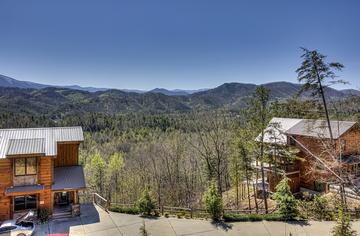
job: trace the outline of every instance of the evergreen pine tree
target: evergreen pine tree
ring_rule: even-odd
[[[290,220],[294,219],[298,216],[297,201],[293,195],[292,194],[290,188],[288,184],[289,179],[285,176],[279,183],[276,187],[276,192],[274,195],[274,199],[276,200],[278,208],[278,212],[282,215],[285,220]]]
[[[138,201],[138,206],[140,211],[144,214],[150,215],[151,213],[155,208],[155,202],[147,189],[145,189],[142,194],[139,200]]]
[[[204,196],[204,200],[207,212],[211,215],[212,219],[216,221],[220,220],[222,215],[223,209],[223,204],[222,199],[217,189],[216,184],[213,180]]]

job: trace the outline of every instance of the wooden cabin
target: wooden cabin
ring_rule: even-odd
[[[289,184],[293,193],[299,192],[301,188],[321,192],[327,192],[330,183],[336,183],[336,177],[325,170],[323,166],[313,157],[315,155],[322,160],[334,160],[334,155],[341,164],[340,166],[354,179],[360,179],[360,127],[357,122],[343,121],[330,121],[335,147],[335,153],[329,153],[330,135],[329,129],[326,121],[320,120],[280,118],[273,118],[270,122],[264,133],[264,142],[268,145],[283,145],[296,151],[296,158],[291,162],[282,160],[281,155],[276,161],[275,166],[285,175],[290,179]],[[277,175],[278,171],[274,171],[274,163],[265,166],[266,173],[270,191],[274,192],[277,184],[283,176]],[[256,138],[259,142],[260,135]]]
[[[58,212],[67,212],[73,215],[79,214],[79,199],[78,192],[85,189],[85,183],[83,167],[79,163],[79,146],[83,139],[83,132],[81,127],[53,127],[51,128],[32,128],[10,129],[0,129],[0,220],[10,219],[29,210],[38,210],[42,208],[47,208],[51,214]]]

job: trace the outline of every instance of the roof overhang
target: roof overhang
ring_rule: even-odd
[[[6,158],[14,158],[23,157],[21,158],[30,157],[41,157],[45,156],[45,153],[33,153],[29,154],[18,154],[10,155],[6,155]]]
[[[17,186],[12,186],[5,189],[5,195],[8,196],[16,196],[26,194],[34,194],[42,192],[44,190],[44,186],[39,184],[35,185]]]
[[[85,189],[86,187],[84,174],[83,167],[81,166],[67,166],[65,167],[58,167],[54,168],[54,183],[52,186],[52,191],[61,191],[78,190]]]

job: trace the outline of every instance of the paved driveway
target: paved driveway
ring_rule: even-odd
[[[227,224],[217,225],[205,220],[196,220],[169,218],[160,217],[155,219],[143,218],[139,216],[129,215],[117,213],[107,213],[100,208],[91,204],[83,205],[81,210],[82,214],[81,217],[72,218],[67,220],[62,220],[52,221],[47,224],[39,225],[35,236],[42,236],[47,234],[66,233],[73,235],[109,236],[126,235],[140,235],[140,228],[144,221],[148,233],[152,236],[192,235],[201,236],[230,235],[253,236],[268,236],[272,235],[277,236],[281,235],[288,236],[301,236],[316,235],[325,236],[330,234],[334,222],[309,222],[305,224],[276,222],[240,222]],[[360,221],[353,222],[353,228],[360,233]]]

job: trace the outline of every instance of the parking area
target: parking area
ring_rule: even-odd
[[[140,228],[145,222],[145,227],[149,235],[157,236],[188,235],[206,236],[219,235],[265,236],[276,235],[287,235],[298,236],[319,235],[323,236],[327,235],[331,235],[331,229],[334,223],[332,222],[318,222],[298,223],[270,222],[265,221],[261,222],[241,222],[225,224],[214,224],[206,220],[199,220],[181,219],[160,217],[158,218],[144,218],[139,216],[116,213],[111,212],[107,213],[100,208],[91,204],[81,206],[82,216],[64,220],[56,220],[42,225],[38,225],[35,235],[40,236],[52,234],[89,235],[99,236],[136,235],[140,235]],[[353,228],[360,233],[360,222],[353,222]]]

